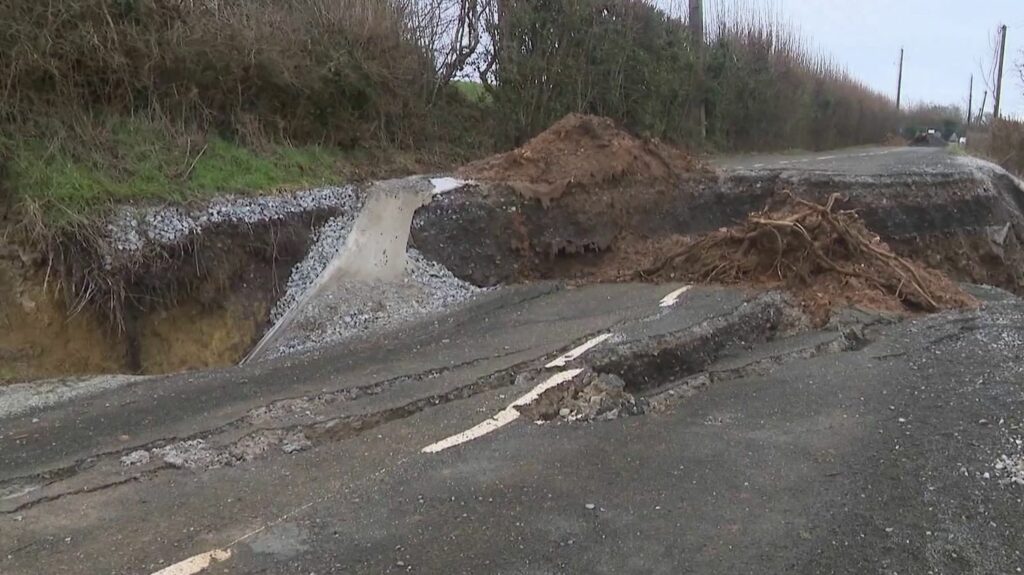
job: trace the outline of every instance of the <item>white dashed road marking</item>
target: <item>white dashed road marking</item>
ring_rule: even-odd
[[[206,569],[213,563],[221,562],[231,557],[232,553],[229,549],[218,549],[191,557],[187,559],[164,568],[151,575],[194,575]]]
[[[672,306],[678,301],[679,297],[694,287],[690,285],[686,285],[675,290],[666,295],[660,302],[659,306],[663,308]]]
[[[562,367],[581,356],[586,352],[611,337],[612,333],[607,333],[593,338],[556,359],[545,365],[546,368]]]
[[[444,450],[467,442],[492,432],[505,426],[521,416],[516,407],[530,404],[535,401],[542,393],[556,386],[571,380],[584,371],[578,368],[560,372],[550,377],[491,418],[465,431],[430,445],[422,449],[422,453],[437,453]]]

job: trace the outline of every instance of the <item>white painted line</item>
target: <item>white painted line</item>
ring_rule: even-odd
[[[471,182],[450,177],[431,178],[430,180],[434,188],[433,195],[439,195],[468,185]]]
[[[436,453],[478,438],[503,427],[520,417],[520,413],[515,407],[529,404],[537,400],[542,393],[556,386],[569,381],[581,373],[584,369],[572,369],[557,373],[538,385],[497,414],[485,421],[465,431],[430,445],[422,449],[422,453]]]
[[[589,350],[611,337],[612,333],[607,333],[593,338],[556,359],[544,366],[548,368],[562,367],[579,357]]]
[[[821,156],[816,158],[817,161],[829,160],[834,159],[839,156],[832,155],[829,155],[825,156]]]
[[[754,168],[760,168],[764,166],[764,164],[762,163],[758,163],[753,165]]]
[[[151,575],[194,575],[208,568],[212,563],[221,562],[231,557],[232,553],[229,549],[218,549],[197,555],[162,569]]]
[[[687,285],[679,288],[668,294],[660,301],[659,306],[664,308],[673,306],[678,300],[681,295],[689,291],[694,286],[690,285]]]

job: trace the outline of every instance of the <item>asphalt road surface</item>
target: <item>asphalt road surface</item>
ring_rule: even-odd
[[[862,147],[824,152],[802,152],[786,154],[760,154],[720,157],[711,161],[715,166],[727,170],[823,172],[854,176],[953,172],[967,169],[970,160],[952,153],[948,149],[921,147]]]
[[[903,320],[851,313],[824,330],[795,329],[781,296],[717,288],[621,284],[569,288],[543,284],[494,290],[447,314],[315,354],[211,372],[102,382],[72,398],[56,389],[46,406],[20,411],[0,405],[0,574],[388,573],[1017,573],[1024,567],[1024,486],[1014,481],[1024,470],[1024,310],[1019,298],[979,287],[983,309]],[[653,401],[644,413],[592,421],[532,421],[508,409],[519,398],[536,396],[546,385],[585,376],[588,370],[617,374],[630,392]],[[731,169],[904,170],[958,160],[932,150],[864,150],[807,156],[749,157],[721,161]]]

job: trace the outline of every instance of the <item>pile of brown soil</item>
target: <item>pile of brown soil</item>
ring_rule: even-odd
[[[662,252],[653,264],[619,279],[669,280],[682,279],[697,282],[783,286],[799,297],[813,320],[823,324],[834,307],[851,305],[892,312],[934,311],[975,307],[977,302],[941,273],[896,255],[878,236],[870,232],[854,212],[835,210],[836,194],[824,206],[788,195],[781,207],[751,215],[743,225],[717,231],[694,240],[676,241],[673,247]]]
[[[482,181],[507,183],[523,196],[547,201],[559,197],[569,189],[598,187],[621,180],[668,182],[685,173],[702,169],[698,161],[684,152],[656,141],[637,138],[620,129],[608,118],[576,114],[570,114],[519,148],[469,164],[458,171],[460,177]]]

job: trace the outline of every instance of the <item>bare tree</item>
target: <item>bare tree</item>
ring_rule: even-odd
[[[459,73],[464,70],[469,61],[477,52],[480,46],[481,38],[481,13],[479,0],[457,0],[457,6],[454,21],[454,28],[448,49],[443,58],[439,78],[439,83],[448,83]]]

